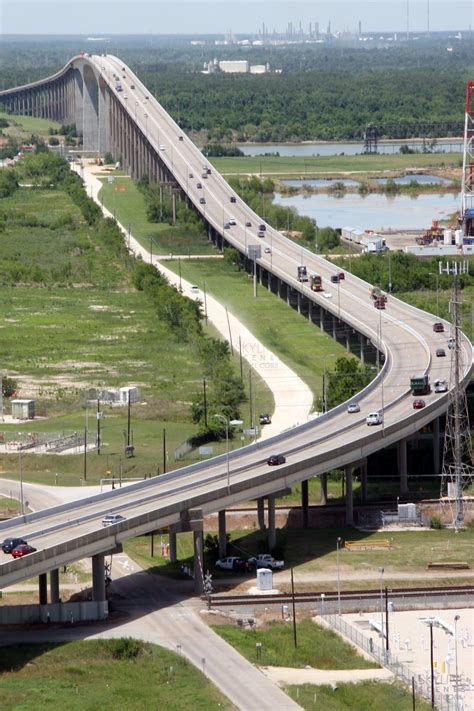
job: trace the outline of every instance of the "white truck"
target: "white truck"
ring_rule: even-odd
[[[274,570],[282,569],[284,566],[284,561],[275,559],[269,554],[258,554],[257,556],[253,556],[248,559],[248,563],[258,568],[268,568]]]

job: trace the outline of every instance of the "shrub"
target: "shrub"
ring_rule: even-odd
[[[114,641],[112,645],[112,655],[114,659],[121,660],[132,660],[143,654],[144,650],[144,646],[141,640],[130,638],[121,638]]]
[[[439,530],[444,528],[444,525],[439,516],[433,515],[430,519],[430,528]]]

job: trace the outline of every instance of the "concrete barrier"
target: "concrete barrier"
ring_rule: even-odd
[[[108,618],[108,601],[84,601],[82,602],[76,602],[58,603],[43,605],[36,604],[4,606],[0,606],[0,625],[10,625],[43,623],[47,624],[52,623],[67,623],[72,624],[85,621],[104,620]]]

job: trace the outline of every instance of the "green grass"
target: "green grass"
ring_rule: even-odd
[[[0,647],[0,691],[3,711],[23,709],[45,710],[54,707],[71,711],[94,711],[98,709],[113,711],[118,708],[129,708],[134,710],[165,709],[208,711],[220,709],[231,711],[234,707],[202,674],[181,656],[152,644],[127,642],[120,640],[99,640],[83,642],[72,642],[58,645],[44,644]],[[114,658],[120,650],[138,647],[140,654],[134,658]]]
[[[284,689],[291,697],[307,711],[357,711],[390,709],[390,711],[412,711],[413,706],[411,693],[399,683],[385,683],[374,681],[365,681],[352,684],[342,684],[338,683],[335,689],[330,686],[316,686],[308,684],[297,686],[289,686]],[[416,710],[421,711],[428,711],[431,707],[429,703],[417,697],[416,702]]]
[[[373,582],[379,579],[378,568],[384,566],[388,582],[392,573],[406,572],[408,577],[411,572],[426,572],[429,562],[467,561],[474,568],[474,526],[455,534],[452,530],[400,531],[369,533],[347,528],[336,528],[318,529],[312,536],[304,529],[278,529],[277,534],[277,545],[285,561],[285,568],[294,567],[296,584],[298,584],[298,572],[312,572],[323,575],[334,575],[335,582],[337,567],[336,540],[339,535],[342,539],[340,554],[340,568],[343,578],[346,571],[350,578],[359,571],[369,574],[373,573]],[[161,558],[160,536],[155,536],[155,557],[150,557],[151,540],[148,535],[126,541],[125,551],[144,568],[154,573],[175,576],[179,571],[179,563],[172,564],[165,558]],[[254,554],[266,550],[267,532],[258,530],[231,530],[228,555],[238,555],[245,559]],[[177,552],[179,562],[193,566],[193,547],[192,534],[185,533],[177,535]],[[344,540],[366,541],[390,539],[391,549],[351,551],[344,548]],[[230,575],[213,570],[214,558],[206,553],[204,557],[204,568],[211,570],[215,579],[224,580]],[[355,578],[345,582],[343,586],[348,589],[361,586],[361,582]],[[399,586],[400,582],[393,581],[393,586]],[[431,584],[433,579],[427,578],[426,583]],[[165,534],[163,539],[166,543],[168,539]],[[420,585],[420,580],[413,584]]]
[[[263,174],[267,176],[284,177],[314,177],[343,172],[363,173],[387,170],[404,170],[410,168],[425,168],[450,166],[459,167],[462,154],[448,153],[446,154],[418,154],[408,155],[396,154],[343,156],[273,157],[256,156],[212,158],[212,163],[218,171],[226,175],[234,175]]]
[[[365,660],[352,646],[345,642],[334,632],[324,628],[309,619],[305,619],[297,623],[297,648],[294,647],[293,628],[292,623],[272,622],[264,627],[249,630],[228,624],[212,625],[213,629],[249,661],[265,666],[275,666],[303,668],[307,665],[320,669],[359,669],[378,668],[378,664]],[[261,659],[256,659],[256,643],[261,643]]]
[[[172,226],[166,223],[151,223],[147,221],[145,200],[135,184],[129,177],[114,177],[114,181],[110,184],[105,177],[102,181],[103,187],[99,193],[99,197],[105,207],[116,216],[117,220],[127,229],[129,225],[133,235],[143,247],[155,254],[166,255],[173,254],[178,255],[215,254],[215,249],[206,237],[195,235],[181,225]]]
[[[312,324],[303,316],[298,314],[283,301],[263,287],[258,286],[257,299],[253,298],[253,289],[251,280],[245,272],[240,272],[226,263],[211,260],[193,261],[182,260],[180,265],[182,277],[210,293],[222,304],[227,306],[234,315],[243,322],[256,337],[304,380],[315,396],[321,394],[324,368],[330,369],[337,357],[343,357],[347,352],[345,348]],[[178,262],[169,261],[165,265],[178,273]]]
[[[19,502],[18,500],[7,498],[9,497],[0,496],[0,518],[7,518],[17,514],[19,510]]]
[[[10,127],[1,130],[6,135],[11,135],[16,138],[23,140],[33,134],[40,136],[46,140],[49,134],[49,129],[53,128],[59,131],[61,124],[48,119],[44,119],[30,116],[13,115],[0,112],[0,118],[8,121]]]

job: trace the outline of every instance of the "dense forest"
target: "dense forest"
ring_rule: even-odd
[[[377,123],[386,137],[398,138],[424,136],[461,135],[466,80],[472,76],[472,47],[470,41],[458,41],[452,52],[447,52],[446,42],[436,41],[364,48],[336,44],[259,47],[193,47],[183,41],[169,39],[160,43],[148,38],[117,39],[105,47],[86,47],[90,51],[106,51],[120,55],[184,129],[203,140],[232,141],[346,140],[360,139],[367,123]],[[47,43],[8,42],[0,50],[0,89],[16,86],[51,74],[84,48],[78,38]],[[247,59],[251,62],[270,64],[271,69],[282,72],[259,75],[203,75],[200,70],[215,54],[221,59]]]

